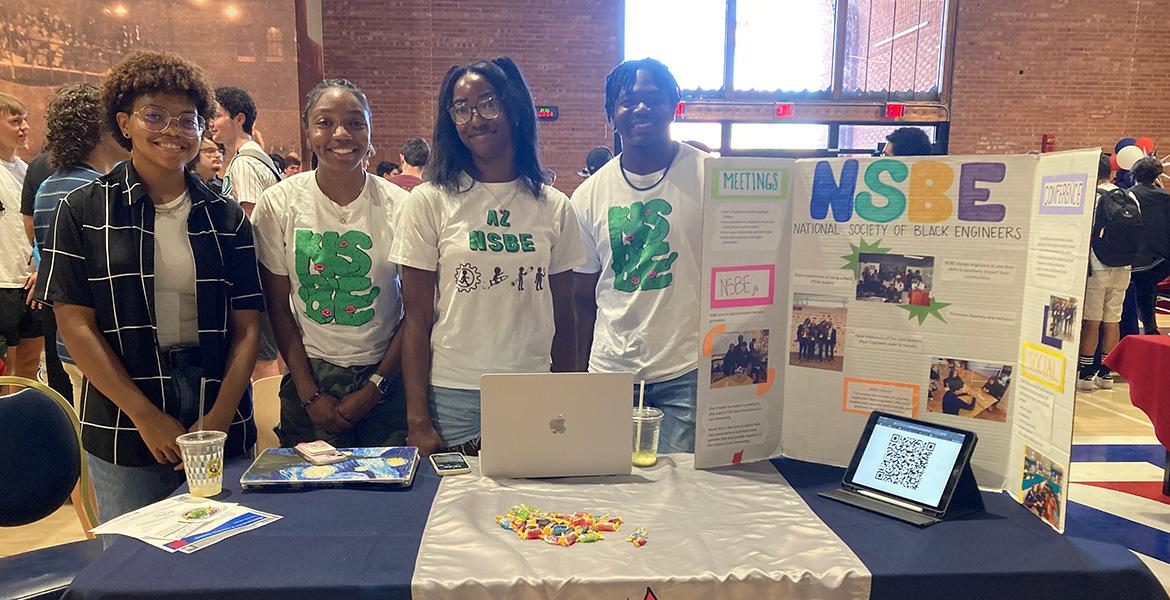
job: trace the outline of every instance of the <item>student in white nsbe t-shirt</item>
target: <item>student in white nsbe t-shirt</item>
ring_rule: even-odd
[[[659,452],[694,452],[700,277],[703,162],[706,154],[690,146],[672,141],[669,129],[679,97],[678,83],[668,69],[655,59],[644,59],[621,64],[606,77],[606,111],[622,141],[622,152],[585,181],[574,194],[571,202],[580,223],[587,262],[576,270],[575,290],[578,348],[588,355],[589,372],[634,372],[636,379],[646,381],[645,404],[664,411]]]
[[[309,93],[303,118],[307,137],[319,164],[315,170],[298,174],[265,190],[252,216],[269,314],[281,354],[286,358],[289,370],[280,384],[281,410],[279,436],[283,447],[322,438],[337,447],[375,447],[405,444],[405,405],[400,377],[402,336],[395,334],[402,315],[397,266],[388,259],[394,233],[395,212],[407,195],[404,190],[365,171],[363,165],[370,143],[370,108],[360,88],[345,80],[324,80]]]
[[[449,447],[475,456],[479,449],[479,381],[484,373],[571,371],[574,357],[572,329],[570,271],[584,261],[578,224],[566,196],[548,185],[537,155],[536,120],[532,98],[520,72],[512,60],[504,57],[451,69],[440,86],[431,181],[415,187],[401,212],[391,259],[402,265],[405,308],[403,361],[406,384],[410,443],[426,454]]]

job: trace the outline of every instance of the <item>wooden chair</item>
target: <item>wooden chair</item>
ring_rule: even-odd
[[[257,456],[268,448],[280,447],[280,442],[273,429],[280,423],[280,410],[279,387],[283,376],[272,376],[253,381],[253,412],[257,433],[257,441],[255,452]]]

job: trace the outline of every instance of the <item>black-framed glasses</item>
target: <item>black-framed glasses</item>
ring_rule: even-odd
[[[501,102],[494,96],[487,96],[474,105],[467,102],[461,102],[457,103],[448,109],[451,117],[456,125],[463,125],[472,120],[473,113],[477,113],[481,118],[488,120],[496,119],[500,116],[502,107]]]
[[[171,116],[168,111],[159,107],[151,106],[145,106],[131,113],[137,117],[148,131],[159,133],[164,132],[172,123],[176,123],[179,133],[188,138],[197,138],[201,136],[204,124],[203,119],[194,114],[185,114],[175,117]]]

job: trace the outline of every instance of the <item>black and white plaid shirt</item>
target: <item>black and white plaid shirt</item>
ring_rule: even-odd
[[[157,324],[154,309],[154,206],[130,161],[125,161],[101,178],[70,193],[58,206],[46,238],[35,297],[41,301],[81,305],[94,309],[97,326],[136,385],[157,407],[177,419],[181,415],[178,398],[167,398],[165,383],[171,376],[157,345]],[[206,411],[214,404],[227,365],[229,310],[263,310],[263,303],[250,224],[238,204],[213,193],[197,177],[187,173],[188,190],[192,201],[187,227],[195,265],[197,316]],[[157,464],[130,418],[87,380],[79,409],[84,449],[105,460],[125,467]],[[226,451],[228,456],[241,454],[254,444],[256,435],[249,390],[245,392],[230,428]]]

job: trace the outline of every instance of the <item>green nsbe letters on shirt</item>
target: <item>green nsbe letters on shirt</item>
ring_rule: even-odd
[[[469,232],[469,250],[474,251],[484,251],[496,253],[502,252],[513,253],[521,252],[525,253],[534,252],[536,248],[531,233],[501,233],[492,231],[474,230]],[[486,226],[510,228],[510,211],[502,209],[498,211],[494,209],[488,209],[485,221]]]
[[[668,272],[678,256],[678,252],[672,252],[666,238],[670,229],[669,223],[665,216],[671,214],[672,206],[666,200],[660,198],[644,202],[635,202],[628,207],[613,206],[608,209],[608,224],[614,274],[614,289],[626,292],[666,289],[672,283],[672,275]]]
[[[296,270],[299,283],[298,294],[306,306],[306,316],[321,324],[334,323],[345,326],[361,326],[374,318],[374,309],[370,307],[381,291],[369,278],[373,260],[367,252],[373,245],[370,236],[363,231],[351,230],[343,234],[333,231],[318,233],[305,229],[296,230],[295,242]]]

